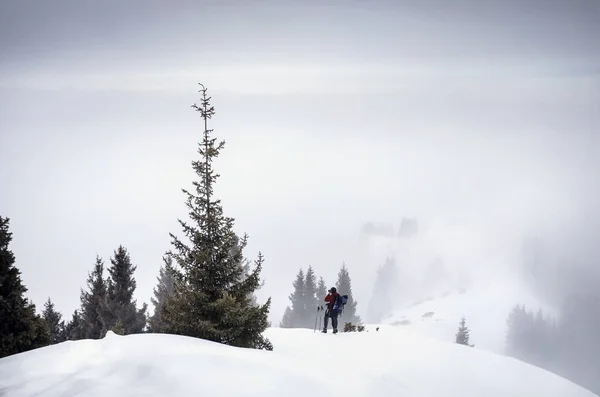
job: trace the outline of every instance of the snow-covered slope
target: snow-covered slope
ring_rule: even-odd
[[[525,304],[528,309],[535,310],[541,308],[546,315],[556,316],[552,308],[542,305],[530,294],[525,291],[507,283],[490,284],[486,287],[473,287],[463,290],[455,290],[422,299],[402,309],[396,310],[393,314],[382,321],[383,323],[400,327],[437,339],[450,342],[454,340],[461,317],[465,317],[471,333],[471,342],[478,348],[500,353],[504,351],[508,315],[516,303]]]
[[[8,397],[93,396],[261,396],[357,396],[452,397],[520,397],[591,397],[595,395],[558,376],[516,360],[476,349],[426,338],[397,327],[382,326],[379,331],[333,335],[314,333],[310,330],[269,329],[267,333],[275,345],[275,351],[271,352],[234,348],[196,339],[171,335],[149,334],[126,336],[109,335],[102,340],[87,340],[63,343],[5,358],[0,360],[0,395]]]

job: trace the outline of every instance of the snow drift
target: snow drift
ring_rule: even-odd
[[[300,329],[268,329],[267,334],[276,347],[274,352],[235,348],[192,338],[171,335],[151,334],[120,336],[110,333],[102,340],[71,341],[0,359],[0,395],[8,397],[40,396],[44,397],[84,395],[89,397],[100,396],[259,396],[374,396],[437,397],[441,396],[480,397],[532,396],[557,397],[595,397],[592,393],[560,377],[530,365],[489,352],[427,338],[396,327],[382,326],[378,332],[372,327],[362,333],[322,334]]]

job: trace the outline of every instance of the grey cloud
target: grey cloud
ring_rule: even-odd
[[[196,82],[201,81],[210,87],[217,110],[213,126],[217,134],[228,140],[219,169],[225,209],[238,219],[239,230],[250,232],[249,257],[260,249],[266,254],[264,296],[274,295],[273,321],[279,321],[296,268],[312,262],[330,283],[344,258],[357,280],[356,295],[365,304],[370,298],[375,262],[356,245],[363,222],[398,222],[405,216],[418,218],[420,230],[430,230],[429,250],[445,252],[447,265],[468,258],[473,264],[497,254],[508,268],[524,234],[548,234],[555,223],[570,224],[567,234],[576,235],[583,229],[596,236],[591,214],[597,204],[599,154],[598,2],[594,1],[451,1],[417,2],[353,2],[345,7],[304,2],[261,2],[259,6],[235,8],[235,4],[185,2],[101,2],[3,2],[0,6],[0,155],[12,165],[0,168],[3,190],[0,206],[13,219],[16,254],[33,298],[40,304],[49,294],[66,313],[77,305],[78,293],[96,253],[107,257],[118,244],[127,245],[138,267],[139,299],[148,300],[170,232],[177,230],[176,215],[185,215],[180,188],[188,185],[200,125],[189,107],[196,99]],[[73,276],[69,280],[51,280],[52,269],[60,267]],[[580,241],[581,252],[593,252],[591,241]]]

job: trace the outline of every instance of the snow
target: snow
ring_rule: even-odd
[[[372,396],[437,397],[441,396],[480,397],[530,396],[559,397],[591,397],[595,395],[556,375],[516,360],[489,352],[428,338],[402,328],[382,325],[378,332],[371,325],[362,333],[321,334],[312,330],[270,328],[266,333],[276,347],[273,352],[236,348],[188,337],[158,334],[120,336],[110,333],[102,340],[70,341],[0,359],[0,395],[8,397],[38,396],[43,397],[84,395],[88,397],[101,396],[184,396],[201,395],[224,396]]]
[[[542,304],[531,295],[509,283],[500,283],[477,287],[472,287],[462,290],[449,291],[427,299],[423,299],[396,311],[381,322],[411,330],[429,337],[445,341],[454,341],[460,319],[464,316],[470,331],[471,338],[470,343],[475,344],[477,348],[500,353],[504,352],[508,316],[510,312],[517,303],[525,305],[527,309],[537,311],[540,307],[546,315],[556,316],[555,310]]]

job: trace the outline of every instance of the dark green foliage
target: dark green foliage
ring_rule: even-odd
[[[107,281],[107,292],[106,296],[104,314],[101,318],[103,323],[103,334],[106,330],[113,329],[120,321],[125,335],[140,333],[144,330],[146,323],[146,311],[147,305],[144,303],[141,309],[137,310],[136,301],[132,298],[136,288],[136,282],[134,277],[134,273],[137,267],[131,263],[130,256],[125,247],[119,246],[111,259],[111,265],[108,269],[109,277]]]
[[[79,340],[85,338],[85,333],[79,310],[75,310],[73,313],[72,318],[65,326],[65,330],[64,331],[66,340]]]
[[[176,282],[174,294],[168,297],[162,311],[165,324],[165,332],[170,333],[196,337],[234,346],[272,350],[272,344],[261,335],[269,325],[267,320],[270,300],[264,306],[252,306],[251,301],[248,297],[248,292],[258,285],[258,272],[262,270],[263,257],[259,253],[259,258],[255,263],[255,270],[244,282],[236,284],[224,291],[215,300],[211,300],[212,296],[197,287],[195,283]]]
[[[243,251],[247,243],[247,235],[240,239],[233,230],[234,219],[224,215],[220,200],[214,198],[213,189],[219,175],[213,170],[212,164],[224,146],[224,140],[216,145],[216,138],[211,137],[212,130],[207,129],[207,120],[213,116],[215,110],[210,104],[210,98],[206,96],[206,90],[202,87],[202,104],[192,106],[200,112],[205,124],[204,137],[198,148],[199,158],[191,164],[198,177],[193,183],[195,193],[182,189],[187,196],[186,205],[189,209],[190,223],[179,220],[183,233],[189,242],[185,243],[171,232],[173,250],[167,254],[174,262],[175,287],[172,295],[168,296],[161,313],[164,324],[164,332],[201,338],[234,346],[272,350],[273,346],[262,334],[269,325],[268,318],[271,298],[263,305],[252,304],[252,295],[261,285],[260,275],[264,258],[260,252],[254,268],[250,273],[244,269],[245,260]]]
[[[158,278],[157,276],[158,283],[153,292],[155,297],[151,297],[151,302],[154,306],[154,312],[148,321],[148,332],[159,333],[164,331],[165,327],[162,313],[167,297],[173,294],[174,288],[174,281],[172,259],[169,257],[163,257],[164,265],[160,268]]]
[[[252,264],[250,260],[246,259],[244,259],[244,264],[242,265],[243,271],[242,281],[243,280],[244,280],[252,274]],[[250,299],[251,305],[256,307],[260,306],[260,305],[255,294],[255,291],[253,291],[248,294],[248,298]],[[264,285],[264,279],[256,289],[257,290],[263,287]]]
[[[455,343],[465,345],[470,347],[474,347],[475,346],[469,343],[470,335],[470,331],[467,326],[465,317],[462,317],[460,322],[459,325],[458,331],[456,335]]]
[[[118,320],[115,326],[111,328],[111,331],[118,335],[125,335],[125,330],[123,324],[121,320]]]
[[[53,303],[49,297],[44,305],[44,309],[42,313],[42,316],[45,321],[49,331],[51,343],[54,344],[62,342],[66,340],[67,336],[65,330],[65,324],[62,320],[62,314],[56,311]]]
[[[104,272],[104,261],[97,255],[93,271],[89,273],[87,281],[88,291],[81,291],[80,300],[81,298],[81,310],[80,317],[81,325],[80,332],[84,339],[98,339],[102,337],[104,329],[104,325],[102,319],[107,317],[106,308],[107,287],[106,282],[103,276]]]
[[[344,262],[338,274],[338,279],[336,284],[337,292],[343,295],[348,295],[348,301],[345,306],[342,314],[343,318],[347,320],[352,323],[361,323],[361,320],[357,313],[357,301],[355,301],[353,296],[351,282],[351,278]]]
[[[0,358],[6,356],[23,352],[50,344],[50,336],[45,322],[36,312],[35,305],[24,296],[28,289],[22,283],[19,270],[15,266],[15,257],[9,247],[13,235],[9,230],[9,218],[0,217],[0,339]]]

